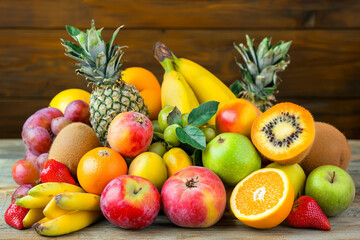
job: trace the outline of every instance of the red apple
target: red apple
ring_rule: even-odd
[[[119,227],[127,229],[138,229],[146,227],[152,223],[156,218],[160,209],[160,195],[156,187],[148,180],[142,177],[126,175],[123,175],[110,181],[104,189],[101,195],[100,204],[101,210],[103,214],[110,222]]]
[[[124,112],[117,115],[112,121],[109,127],[108,131],[108,135],[107,139],[112,149],[113,149],[120,153],[123,157],[130,158],[135,157],[141,153],[146,151],[149,147],[151,143],[153,134],[153,129],[151,121],[144,115],[140,113],[136,112]]]
[[[251,128],[254,121],[261,113],[256,106],[252,103],[244,99],[233,99],[226,102],[222,105],[218,112],[216,116],[216,128],[220,134],[221,133],[227,132],[238,133],[250,137]]]
[[[218,176],[210,170],[204,167],[190,166],[179,171],[168,179],[163,186],[161,193],[163,210],[170,221],[176,225],[183,227],[202,228],[209,227],[215,224],[223,216],[226,204],[226,191],[222,182]]]

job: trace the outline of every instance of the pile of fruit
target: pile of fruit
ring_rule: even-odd
[[[355,196],[355,184],[346,170],[350,160],[350,148],[344,135],[330,124],[315,122],[309,111],[300,106],[289,102],[274,104],[278,80],[277,73],[284,70],[289,63],[287,52],[292,42],[280,42],[272,47],[269,38],[265,38],[256,50],[251,39],[247,35],[247,45],[234,45],[246,63],[239,63],[243,81],[237,81],[229,88],[205,68],[187,59],[176,57],[162,42],[154,45],[154,55],[166,72],[161,87],[155,76],[148,70],[138,67],[121,70],[122,47],[113,43],[120,28],[115,31],[109,43],[105,44],[101,36],[101,30],[96,30],[93,22],[91,29],[84,32],[70,25],[65,28],[78,44],[62,39],[66,55],[78,61],[76,72],[84,76],[94,86],[91,94],[79,89],[65,90],[54,97],[48,108],[41,109],[28,118],[23,126],[22,137],[26,147],[25,158],[15,163],[12,169],[12,175],[16,183],[20,185],[13,194],[11,204],[5,213],[5,223],[18,229],[33,227],[39,235],[56,236],[80,230],[105,217],[109,221],[120,228],[137,229],[146,227],[154,222],[161,210],[174,225],[191,228],[205,228],[216,224],[224,214],[232,214],[246,225],[255,228],[272,228],[286,220],[291,227],[331,230],[327,217],[339,215],[350,206]]]

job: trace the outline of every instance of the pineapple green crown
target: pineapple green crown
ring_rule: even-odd
[[[238,45],[234,44],[235,49],[240,53],[245,63],[236,62],[240,69],[243,81],[236,80],[230,87],[233,92],[238,96],[249,100],[254,103],[263,111],[272,106],[271,102],[275,100],[274,94],[279,81],[277,73],[284,70],[290,62],[289,57],[287,53],[291,45],[291,41],[287,42],[281,41],[271,47],[271,38],[267,37],[262,40],[258,47],[257,52],[251,39],[246,34],[247,45],[248,47],[241,43]]]
[[[72,26],[66,26],[67,31],[75,40],[79,45],[70,41],[61,39],[61,44],[65,47],[66,53],[64,54],[78,61],[78,63],[74,64],[81,68],[76,69],[76,73],[83,75],[88,81],[97,85],[97,86],[106,85],[115,85],[121,77],[121,58],[125,52],[121,51],[124,46],[113,45],[114,40],[118,32],[124,26],[121,26],[115,30],[109,42],[105,44],[101,36],[101,32],[103,28],[96,30],[94,20],[92,20],[91,28],[84,32]]]

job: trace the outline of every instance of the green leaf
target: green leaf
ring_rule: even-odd
[[[183,128],[180,127],[176,128],[176,134],[179,139],[182,143],[186,143],[197,149],[204,150],[206,147],[206,140],[205,136],[201,130],[196,127],[188,125]]]
[[[168,114],[167,118],[167,122],[169,126],[173,124],[179,124],[180,126],[184,126],[183,125],[181,117],[181,113],[179,109],[175,106],[173,110]]]
[[[238,96],[243,89],[239,80],[237,80],[233,82],[230,86],[231,87],[229,87],[232,92],[237,96]]]
[[[219,102],[215,101],[210,101],[201,104],[196,108],[191,111],[188,118],[188,124],[195,126],[199,126],[206,123],[207,122],[215,115],[218,109]]]

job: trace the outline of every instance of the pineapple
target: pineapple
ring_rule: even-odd
[[[280,80],[277,75],[277,73],[284,70],[290,62],[289,57],[287,53],[292,41],[286,42],[281,41],[275,45],[271,47],[271,38],[265,37],[259,45],[256,52],[252,41],[247,34],[246,37],[248,48],[241,43],[238,47],[234,42],[234,47],[241,55],[245,63],[240,63],[236,61],[242,75],[242,81],[237,80],[229,87],[238,97],[246,99],[254,103],[261,111],[265,111],[272,106],[276,100],[274,95],[277,91],[277,87]]]
[[[66,55],[78,61],[75,65],[80,66],[75,72],[84,76],[88,82],[92,84],[93,90],[91,94],[89,107],[90,109],[90,122],[99,139],[103,146],[108,146],[107,137],[107,133],[109,125],[116,115],[122,112],[133,111],[140,112],[148,117],[148,109],[138,91],[135,87],[124,82],[121,77],[121,69],[122,64],[121,59],[123,55],[122,47],[117,45],[113,45],[114,40],[118,32],[122,27],[117,28],[113,34],[111,40],[105,45],[101,35],[102,29],[96,30],[94,21],[93,19],[91,28],[84,32],[72,26],[66,26],[66,29],[79,45],[67,40],[61,39],[62,44],[66,49]]]

